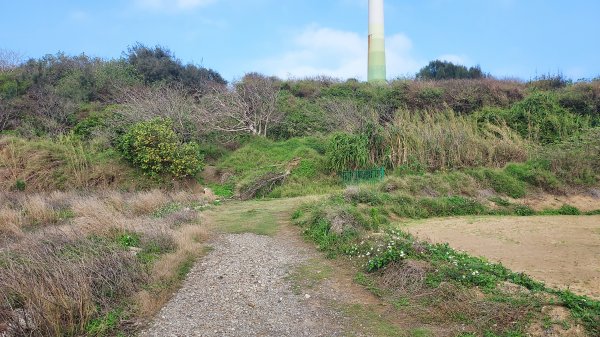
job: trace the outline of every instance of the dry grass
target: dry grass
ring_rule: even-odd
[[[151,190],[153,191],[142,192],[135,195],[129,202],[132,212],[137,215],[144,214],[148,214],[153,212],[165,205],[170,201],[168,196],[163,192],[159,190]]]
[[[121,188],[131,188],[152,186],[152,182],[148,178],[136,175],[134,169],[126,165],[116,156],[112,157],[101,153],[91,145],[70,136],[64,136],[57,139],[35,139],[29,140],[16,137],[0,136],[0,190],[8,191],[15,190],[17,182],[24,183],[25,190],[33,192],[42,191],[65,190],[86,188],[107,189],[117,186]],[[102,157],[101,161],[93,159]]]
[[[191,267],[191,263],[197,259],[205,250],[203,244],[208,236],[208,232],[206,228],[200,227],[193,225],[187,225],[174,234],[178,249],[171,253],[167,254],[154,264],[151,274],[151,279],[150,284],[155,285],[172,285],[169,287],[162,287],[156,286],[140,291],[136,296],[136,301],[138,310],[138,314],[142,317],[150,317],[165,305],[177,288],[177,284],[182,281],[182,277],[187,271]]]
[[[5,206],[0,209],[0,239],[4,238],[13,237],[20,237],[22,234],[21,228],[23,224],[24,220],[21,212],[15,210]]]
[[[40,195],[33,195],[25,198],[23,202],[22,207],[24,213],[27,220],[27,224],[32,226],[36,226],[40,225],[43,226],[53,224],[58,221],[58,215],[57,213],[47,199]]]
[[[28,240],[21,243],[21,249],[0,256],[1,267],[0,272],[0,299],[2,307],[0,311],[0,321],[8,325],[12,334],[18,336],[71,336],[83,334],[90,320],[114,306],[122,296],[130,296],[143,280],[143,272],[131,254],[115,246],[87,239],[73,239],[67,236],[56,233],[45,240]]]
[[[438,113],[415,113],[403,111],[397,114],[387,129],[386,144],[390,150],[390,161],[393,167],[399,167],[403,165],[413,165],[417,163],[430,170],[457,169],[471,167],[503,167],[509,162],[518,162],[526,160],[528,155],[526,143],[514,132],[510,128],[490,125],[477,125],[475,121],[457,115],[450,111]]]
[[[434,288],[427,285],[426,281],[427,273],[433,269],[426,261],[408,260],[391,264],[373,276],[378,288],[386,300],[398,306],[399,309],[407,311],[422,324],[434,324],[444,326],[447,333],[452,336],[462,333],[468,332],[481,335],[488,331],[499,333],[512,330],[527,322],[526,315],[532,312],[532,306],[539,301],[533,293],[525,292],[513,296],[520,296],[520,301],[513,302],[493,300],[490,297],[495,295],[486,295],[475,288],[469,289],[445,282]]]
[[[207,203],[203,195],[184,192],[170,193],[154,190],[140,193],[124,193],[113,191],[90,193],[57,192],[32,194],[12,193],[0,193],[0,199],[3,205],[0,209],[0,287],[0,330],[3,326],[16,336],[55,336],[96,334],[89,331],[89,322],[118,308],[123,308],[126,299],[130,299],[126,310],[140,317],[147,317],[155,313],[170,297],[191,267],[195,259],[205,251],[203,244],[208,235],[207,230],[198,225],[199,212],[186,205]],[[181,203],[181,211],[158,218],[152,213],[166,204]],[[120,238],[132,235],[140,239],[133,242],[137,249],[131,251]],[[71,214],[67,220],[58,216],[60,212]]]

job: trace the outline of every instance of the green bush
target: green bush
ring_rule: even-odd
[[[521,216],[532,216],[536,214],[534,210],[530,207],[525,205],[516,205],[513,210],[516,215]]]
[[[550,191],[555,191],[559,188],[561,184],[557,177],[550,170],[550,163],[547,161],[530,161],[526,163],[515,163],[509,164],[505,167],[505,171],[509,174],[520,180],[528,183],[534,186],[540,187]]]
[[[583,116],[572,113],[560,105],[557,94],[551,92],[536,92],[513,105],[512,109],[504,109],[492,108],[484,109],[475,116],[480,123],[486,121],[501,125],[506,124],[519,133],[522,137],[534,142],[542,144],[551,144],[560,142],[580,133],[591,126],[590,119],[588,116]]]
[[[195,175],[202,169],[203,161],[198,144],[194,143],[181,143],[173,129],[171,121],[164,119],[155,119],[138,123],[132,126],[120,139],[118,147],[125,158],[139,168],[146,174],[151,176],[155,176],[163,174],[170,174],[178,178]]]
[[[367,168],[369,161],[369,157],[368,138],[363,135],[359,135],[344,133],[336,133],[331,138],[326,154],[329,168],[335,171],[341,171],[363,169]]]
[[[566,204],[557,209],[547,209],[539,213],[542,215],[581,215],[582,213],[579,209],[573,206]]]

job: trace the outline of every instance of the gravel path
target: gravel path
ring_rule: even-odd
[[[200,261],[191,271],[182,288],[160,312],[150,327],[140,335],[145,336],[340,336],[344,336],[344,327],[348,325],[348,319],[331,307],[331,303],[344,295],[325,284],[295,295],[291,287],[291,283],[286,277],[291,269],[314,257],[313,253],[288,238],[279,236],[274,238],[252,234],[230,234],[219,236],[212,244],[214,250]]]

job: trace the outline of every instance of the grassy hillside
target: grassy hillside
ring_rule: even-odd
[[[527,206],[496,196],[489,197],[486,203],[480,199],[458,196],[430,196],[408,195],[404,192],[387,191],[389,182],[379,186],[363,187],[352,187],[323,201],[306,204],[295,212],[291,218],[301,227],[306,238],[312,241],[331,258],[343,258],[358,270],[355,280],[391,306],[396,314],[411,317],[422,326],[427,324],[442,325],[455,336],[526,336],[529,325],[542,321],[547,328],[559,323],[568,331],[573,324],[582,324],[592,337],[600,333],[600,302],[584,296],[578,296],[567,290],[552,289],[522,273],[516,273],[501,265],[454,250],[446,244],[433,244],[418,239],[403,231],[398,224],[404,219],[417,218],[475,215],[508,215],[529,216],[537,214],[554,214],[575,215],[582,214],[577,208],[567,205],[537,213]],[[566,308],[572,313],[570,318],[567,314],[561,322],[552,321],[542,308],[549,305]],[[431,191],[441,190],[441,184],[434,184]],[[452,181],[458,177],[447,177]]]

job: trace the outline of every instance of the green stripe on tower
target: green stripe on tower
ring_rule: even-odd
[[[369,0],[369,53],[368,76],[368,81],[374,83],[386,82],[386,65],[385,46],[384,23],[384,7],[383,0]]]

